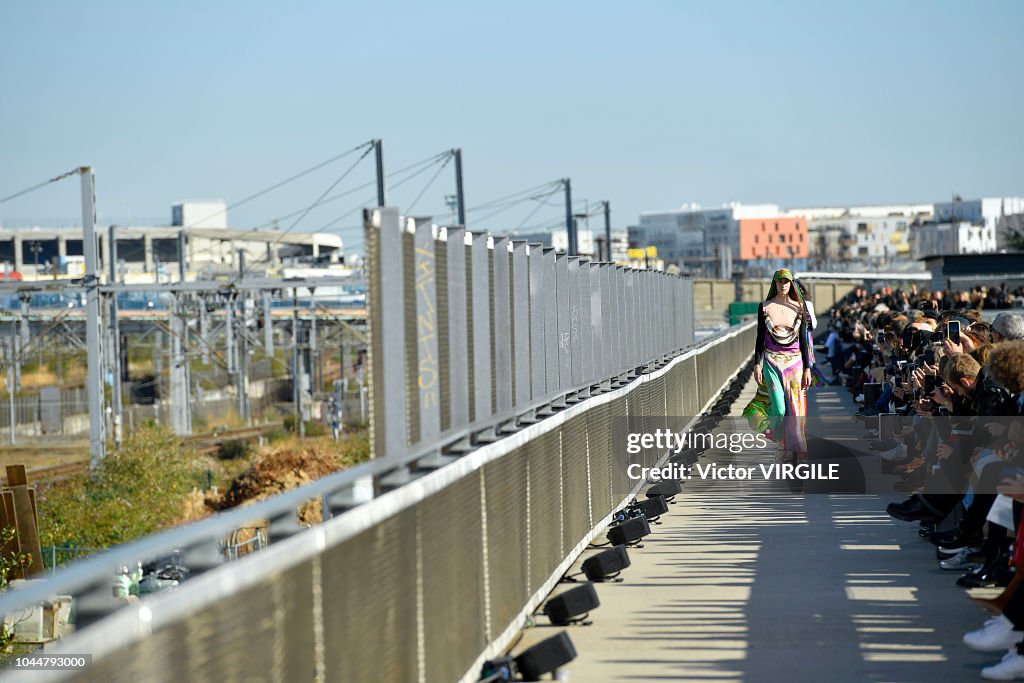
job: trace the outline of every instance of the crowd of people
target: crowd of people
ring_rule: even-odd
[[[904,501],[888,505],[887,512],[896,519],[920,524],[920,535],[935,545],[940,568],[958,572],[957,584],[964,587],[998,586],[1003,590],[996,598],[979,601],[996,614],[979,628],[964,634],[964,645],[983,652],[1005,652],[1002,660],[982,670],[983,677],[992,680],[1024,680],[1024,559],[1024,533],[1014,533],[1024,526],[1024,418],[1024,298],[1004,285],[961,292],[887,289],[872,293],[859,288],[834,307],[826,325],[819,325],[832,374],[831,383],[846,385],[862,405],[858,418],[879,432],[870,447],[880,453],[882,471],[897,475],[892,488],[909,495]]]

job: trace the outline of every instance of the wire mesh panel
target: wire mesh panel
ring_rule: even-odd
[[[594,523],[607,514],[613,505],[611,478],[612,474],[613,446],[611,436],[612,403],[604,403],[587,412],[587,430],[586,439],[588,451],[588,476],[590,481],[591,519]]]
[[[468,476],[450,485],[441,492],[422,501],[416,508],[422,567],[422,612],[426,681],[439,683],[456,680],[468,669],[476,655],[489,641],[490,624],[485,622],[484,572],[482,551],[486,548],[483,533],[480,487],[480,477]]]
[[[98,661],[75,677],[83,681],[121,682],[186,680],[203,682],[264,680],[268,681],[313,680],[316,676],[315,642],[311,617],[313,613],[313,576],[311,564],[307,563],[268,577],[254,587],[251,598],[227,600],[207,606],[183,620],[157,631],[151,636]]]
[[[616,496],[630,489],[630,482],[627,471],[628,462],[628,454],[623,450],[614,448],[614,435],[610,428],[608,438],[611,448],[609,460],[609,465],[611,481],[611,505],[617,504]],[[608,426],[621,424],[621,417],[627,414],[629,403],[629,395],[613,399],[608,405]],[[627,420],[627,431],[634,431],[631,420]]]
[[[529,576],[531,593],[537,590],[564,556],[562,550],[562,459],[559,449],[559,435],[561,430],[553,430],[530,443],[526,448],[529,465],[529,487],[530,571]]]
[[[571,419],[563,426],[561,436],[563,521],[562,530],[562,554],[564,558],[591,528],[590,517],[589,481],[587,459],[587,415],[579,415]]]
[[[486,497],[487,538],[486,536],[490,592],[491,634],[500,633],[519,612],[531,593],[528,581],[529,563],[529,547],[528,540],[530,507],[527,488],[524,484],[527,480],[528,457],[525,449],[518,449],[514,452],[483,467]]]
[[[324,552],[322,563],[324,582],[323,638],[332,645],[324,652],[330,680],[353,681],[417,681],[418,664],[417,641],[417,510],[410,508],[378,523],[370,529]]]

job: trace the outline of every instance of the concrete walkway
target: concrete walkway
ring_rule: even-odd
[[[972,603],[954,581],[959,574],[938,569],[933,546],[917,536],[917,525],[891,520],[883,508],[903,495],[793,494],[774,482],[728,483],[691,480],[641,548],[629,550],[632,566],[623,573],[624,582],[596,584],[602,607],[591,614],[592,624],[568,629],[579,656],[568,668],[571,681],[978,681],[980,668],[998,660],[1000,656],[975,653],[960,644],[963,631],[978,627],[990,615]],[[865,430],[853,417],[855,407],[846,389],[824,386],[811,391],[809,414],[848,416],[830,437],[855,448],[868,478],[879,478],[877,456],[869,455]],[[711,452],[702,459],[720,464],[773,462],[774,453]],[[753,394],[752,382],[733,407],[737,415]],[[552,634],[552,627],[531,629],[527,643]],[[889,483],[872,490],[892,490]]]

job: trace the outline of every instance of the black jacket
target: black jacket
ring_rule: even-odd
[[[979,416],[1012,416],[1017,414],[1017,404],[1010,392],[1000,384],[996,380],[990,373],[988,366],[983,366],[977,376],[973,400],[974,408]]]

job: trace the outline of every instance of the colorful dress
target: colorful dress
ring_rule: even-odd
[[[758,310],[759,321],[755,360],[762,367],[763,381],[758,387],[754,398],[742,412],[753,430],[764,433],[782,446],[786,450],[804,454],[807,450],[805,433],[806,393],[802,386],[803,369],[810,367],[808,337],[802,328],[802,316],[798,316],[793,328],[775,326],[768,316],[762,302]]]

